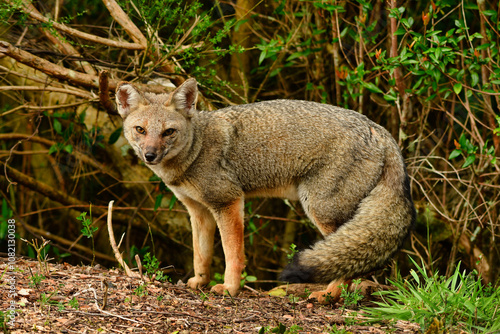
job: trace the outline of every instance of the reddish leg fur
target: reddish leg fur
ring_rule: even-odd
[[[225,256],[225,266],[226,264],[224,284],[218,284],[213,287],[212,291],[218,294],[223,294],[227,291],[232,297],[238,294],[240,287],[241,274],[245,266],[244,247],[244,234],[243,215],[244,203],[243,199],[239,199],[224,210],[215,214],[221,236],[223,249]]]

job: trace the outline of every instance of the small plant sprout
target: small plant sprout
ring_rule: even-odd
[[[92,253],[93,257],[92,262],[92,267],[95,260],[94,243],[94,239],[93,234],[99,229],[96,227],[91,225],[93,224],[92,217],[91,205],[90,204],[89,211],[89,218],[86,217],[87,213],[88,212],[82,212],[76,219],[80,221],[83,227],[81,230],[83,236],[84,236],[91,239],[92,245]]]

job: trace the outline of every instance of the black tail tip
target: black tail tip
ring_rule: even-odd
[[[290,264],[285,267],[280,276],[280,280],[292,283],[298,283],[313,282],[313,271],[311,267],[305,266],[299,263],[299,256],[295,256],[293,260]]]

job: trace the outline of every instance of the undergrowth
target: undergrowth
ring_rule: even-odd
[[[424,265],[420,266],[410,258],[417,269],[411,271],[411,279],[403,279],[399,277],[390,283],[396,288],[396,290],[376,292],[383,298],[383,302],[375,302],[379,307],[364,308],[371,322],[404,320],[418,323],[421,327],[422,331],[426,332],[430,330],[434,333],[452,330],[462,330],[474,333],[500,333],[500,287],[494,287],[490,284],[484,286],[476,272],[467,273],[461,270],[459,264],[449,279],[437,273],[431,274],[426,270]]]

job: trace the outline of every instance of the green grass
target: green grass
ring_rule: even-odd
[[[392,291],[385,291],[376,293],[383,298],[383,302],[376,302],[378,307],[364,309],[368,316],[369,322],[405,320],[418,323],[424,332],[431,327],[441,330],[463,330],[474,333],[500,333],[500,287],[494,288],[491,284],[484,286],[475,272],[469,273],[461,272],[459,264],[452,276],[448,278],[441,276],[437,273],[429,275],[423,266],[421,267],[411,259],[417,269],[411,271],[412,278],[408,280],[399,278],[391,283],[396,289]]]

